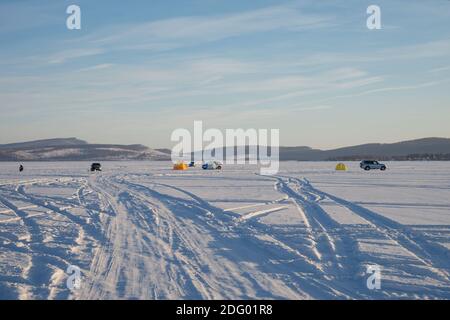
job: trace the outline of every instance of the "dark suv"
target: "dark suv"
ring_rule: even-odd
[[[102,171],[102,168],[100,163],[92,163],[91,166],[90,171],[93,172],[98,171]]]
[[[383,171],[386,170],[386,165],[383,164],[373,160],[362,160],[360,164],[360,168],[364,169],[364,170],[368,171],[372,169],[378,169]]]

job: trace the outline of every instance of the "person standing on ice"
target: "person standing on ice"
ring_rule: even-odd
[[[21,164],[19,167],[19,172],[22,172],[24,169],[23,165]]]

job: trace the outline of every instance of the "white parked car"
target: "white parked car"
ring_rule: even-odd
[[[387,169],[386,165],[373,160],[362,160],[359,167],[367,171],[374,169],[378,170],[382,170],[383,171]]]
[[[202,167],[205,170],[221,170],[222,168],[222,164],[220,162],[216,161],[210,161],[208,162],[203,164]]]

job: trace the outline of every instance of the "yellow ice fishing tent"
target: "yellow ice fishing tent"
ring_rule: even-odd
[[[340,171],[347,171],[347,166],[343,163],[338,163],[336,166],[335,170]]]
[[[183,162],[179,162],[175,164],[174,163],[173,170],[186,170],[188,169],[188,165]]]

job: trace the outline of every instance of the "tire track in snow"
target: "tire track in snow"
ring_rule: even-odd
[[[426,239],[409,228],[397,222],[359,205],[319,190],[313,187],[309,181],[296,179],[303,187],[311,192],[320,196],[324,196],[347,208],[357,215],[369,222],[378,230],[383,234],[403,248],[420,261],[443,280],[449,282],[450,262],[448,250],[440,245],[431,243]]]
[[[18,185],[10,184],[15,189],[8,191],[21,201],[31,204],[22,208],[42,208],[48,210],[38,214],[28,214],[23,212],[27,219],[33,222],[32,218],[48,215],[56,214],[64,218],[72,226],[77,230],[78,236],[74,238],[72,243],[66,242],[63,244],[69,246],[71,252],[70,256],[66,256],[66,251],[60,249],[47,246],[42,230],[34,229],[33,234],[36,239],[32,241],[40,244],[31,246],[29,254],[37,260],[42,261],[40,264],[46,267],[36,267],[40,276],[39,294],[34,294],[35,298],[42,299],[63,299],[73,297],[72,293],[67,288],[64,281],[66,277],[65,271],[69,265],[76,265],[81,268],[82,273],[86,273],[85,267],[85,262],[79,259],[84,257],[92,247],[96,245],[98,232],[96,232],[94,227],[86,220],[70,212],[70,209],[77,207],[83,208],[81,203],[76,206],[77,195],[64,199],[70,204],[66,206],[59,206],[52,204],[53,198],[49,199],[30,194],[25,189],[26,186],[51,186],[56,188],[69,185],[82,183],[83,179],[63,178],[55,179],[42,179],[26,181],[21,181]],[[29,282],[32,287],[38,282],[32,278]],[[47,276],[41,276],[45,269],[48,273]],[[59,196],[57,201],[62,201]],[[35,223],[38,229],[39,224]],[[41,289],[45,287],[49,290]]]
[[[234,233],[247,240],[244,245],[248,247],[250,244],[259,250],[271,246],[275,246],[284,253],[281,255],[288,255],[296,257],[293,261],[301,262],[302,264],[307,263],[312,272],[307,281],[301,276],[292,272],[291,266],[288,267],[279,265],[274,269],[281,268],[285,274],[290,274],[291,279],[285,281],[288,282],[299,284],[304,292],[309,292],[310,296],[326,298],[338,297],[347,298],[351,296],[342,292],[327,281],[323,281],[323,271],[317,264],[307,257],[285,243],[278,240],[271,235],[264,233],[255,228],[251,229],[247,226],[243,228],[237,226],[234,219],[229,220],[230,216],[236,217],[240,215],[229,212],[224,216],[223,210],[216,208],[212,206],[204,200],[183,189],[165,184],[152,183],[152,185],[158,185],[173,189],[191,197],[193,201],[188,200],[162,194],[141,185],[138,185],[147,189],[146,197],[149,193],[161,199],[165,199],[169,202],[173,201],[186,206],[195,207],[207,213],[213,212],[213,215],[206,215],[207,218],[216,217],[208,223],[209,227],[215,227],[217,233],[217,226],[223,227],[226,226],[230,229],[229,233]],[[268,257],[265,251],[265,259],[271,260],[272,257]],[[278,269],[275,273],[280,272]],[[306,269],[302,266],[301,269]],[[267,251],[267,249],[262,250]]]
[[[205,270],[213,269],[217,270],[220,266],[211,266],[212,262],[208,254],[203,251],[205,238],[199,237],[203,231],[196,225],[190,225],[187,220],[181,220],[175,216],[173,212],[167,208],[167,204],[176,205],[180,205],[179,200],[173,197],[166,197],[147,187],[122,180],[118,183],[126,184],[128,188],[133,190],[132,195],[147,201],[152,198],[152,203],[159,202],[158,209],[161,220],[166,222],[170,227],[172,240],[170,240],[171,246],[164,254],[173,256],[174,261],[179,261],[174,264],[178,266],[176,273],[180,273],[184,274],[184,281],[189,280],[190,284],[196,291],[195,295],[199,298],[206,299],[222,298],[228,290],[213,289],[217,284],[206,276]],[[227,282],[232,282],[232,274],[228,274]],[[183,206],[189,206],[190,204],[183,203]],[[201,209],[204,213],[209,210]],[[143,194],[140,197],[139,193]]]
[[[322,266],[326,279],[331,282],[335,289],[352,298],[362,298],[366,297],[367,288],[364,287],[364,282],[356,276],[359,274],[358,259],[355,249],[357,248],[356,242],[348,235],[343,232],[343,228],[326,213],[318,204],[322,197],[312,196],[304,192],[296,182],[295,178],[277,175],[267,177],[276,180],[275,189],[284,194],[294,201],[302,217],[305,221],[308,238],[311,245],[311,250],[315,255]]]
[[[94,299],[105,298],[122,298],[163,299],[178,298],[184,295],[201,298],[202,296],[193,285],[188,283],[189,278],[177,269],[176,260],[171,248],[174,241],[172,226],[167,224],[164,220],[157,223],[151,223],[151,218],[147,219],[143,212],[152,213],[156,212],[149,208],[145,209],[146,200],[138,199],[135,194],[118,184],[111,182],[115,177],[108,177],[109,181],[99,177],[90,181],[96,189],[100,189],[104,197],[115,211],[115,215],[108,217],[106,225],[108,242],[98,250],[94,257],[91,268],[91,284],[84,289],[80,296],[84,298]],[[162,215],[161,211],[157,210],[157,214]],[[142,219],[148,220],[144,223]],[[159,237],[164,234],[164,238]]]
[[[52,250],[48,248],[44,245],[44,239],[39,224],[35,222],[33,218],[28,216],[28,214],[20,209],[4,196],[0,196],[0,203],[14,212],[20,219],[20,223],[24,225],[27,231],[29,240],[27,246],[26,253],[29,257],[29,262],[28,266],[24,268],[21,275],[24,280],[17,283],[28,284],[20,289],[21,295],[18,299],[42,299],[50,296],[58,284],[50,282],[54,273],[54,267],[65,270],[68,264],[66,260],[58,256],[53,254]]]
[[[282,210],[287,208],[287,206],[282,206],[278,207],[255,211],[242,215],[241,217],[236,220],[236,221],[241,222],[257,217],[265,216],[265,215]]]
[[[99,242],[103,241],[101,234],[94,225],[85,219],[70,212],[71,206],[59,207],[53,204],[49,201],[45,200],[27,193],[24,185],[17,185],[16,191],[24,197],[32,204],[40,207],[45,208],[68,219],[74,225],[78,228],[78,235],[88,235],[96,241]],[[85,242],[84,237],[80,242],[75,244],[81,244]]]

